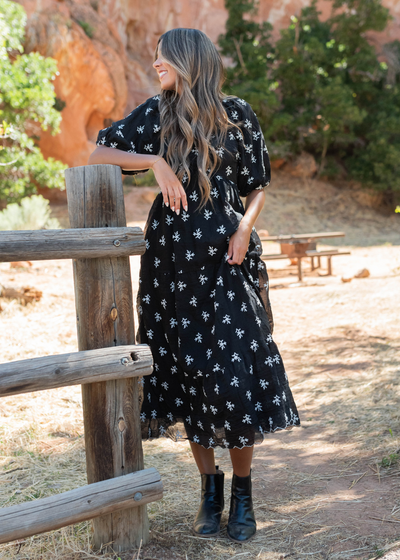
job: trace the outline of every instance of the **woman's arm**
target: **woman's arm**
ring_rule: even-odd
[[[255,222],[263,207],[265,200],[265,194],[264,190],[254,190],[247,196],[246,200],[245,213],[241,221],[237,230],[230,238],[228,250],[228,257],[227,262],[230,264],[241,264],[243,261],[247,251],[250,239],[250,235]]]
[[[172,169],[164,159],[158,155],[129,153],[115,148],[111,148],[104,146],[98,146],[90,156],[88,162],[89,165],[98,164],[111,164],[119,166],[123,170],[133,170],[137,171],[152,168],[163,195],[164,203],[168,206],[170,205],[172,210],[179,214],[181,205],[187,211],[187,200],[185,191]]]
[[[123,170],[132,170],[136,171],[149,169],[161,156],[150,154],[142,154],[130,153],[117,149],[104,146],[98,146],[90,156],[88,162],[89,165],[96,164],[112,164],[120,166]]]

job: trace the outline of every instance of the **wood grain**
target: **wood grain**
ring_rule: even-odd
[[[113,228],[103,227],[105,228],[71,229],[28,231],[6,231],[0,232],[0,262],[86,258],[115,257],[144,254],[145,246],[142,230],[137,227],[123,227]]]
[[[124,476],[99,482],[46,498],[27,502],[10,507],[0,509],[0,543],[4,543],[56,529],[100,516],[120,514],[123,519],[123,511],[142,508],[144,504],[162,499],[163,488],[159,473],[154,467]]]
[[[88,482],[92,483],[143,469],[143,456],[141,438],[137,379],[130,378],[82,385],[86,453]],[[129,257],[114,258],[80,259],[74,261],[74,278],[79,350],[135,344],[134,332],[133,305]],[[126,222],[121,174],[120,167],[109,165],[93,165],[69,169],[65,171],[70,223],[72,228],[126,227]],[[113,549],[118,552],[147,543],[149,532],[146,507],[126,509],[123,513],[104,515],[94,520],[93,546],[99,549],[102,544],[113,541]]]
[[[42,357],[0,364],[0,397],[67,386],[141,376],[151,374],[153,361],[151,353],[147,345],[127,345]]]

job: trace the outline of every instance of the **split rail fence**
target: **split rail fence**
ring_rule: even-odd
[[[73,266],[78,343],[79,352],[0,364],[0,397],[78,384],[82,384],[82,394],[88,485],[65,493],[0,509],[0,544],[23,538],[93,518],[93,545],[97,550],[110,543],[117,553],[148,542],[149,533],[146,504],[161,499],[163,488],[159,473],[153,468],[144,469],[140,426],[138,384],[135,377],[152,374],[153,357],[148,346],[135,344],[132,291],[129,256],[143,254],[145,245],[141,228],[127,228],[120,168],[112,165],[95,165],[67,169],[65,174],[71,230],[62,230],[1,232],[0,237],[0,262],[32,260],[74,259]]]

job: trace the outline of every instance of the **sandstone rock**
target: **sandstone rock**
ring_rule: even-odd
[[[32,2],[20,2],[27,8],[28,17],[25,48],[27,52],[35,50],[46,56],[54,57],[58,64],[59,75],[55,81],[56,96],[66,103],[62,113],[61,133],[55,136],[48,132],[41,132],[40,146],[45,157],[52,156],[72,166],[85,165],[90,154],[93,150],[98,131],[106,126],[105,122],[122,118],[125,110],[127,98],[127,82],[125,73],[123,44],[110,32],[107,20],[99,15],[89,6],[58,2],[49,0],[39,9],[32,9]],[[90,25],[89,31],[93,33],[93,41],[78,22]],[[116,51],[122,51],[122,58]]]
[[[61,160],[71,166],[84,165],[94,146],[89,143],[100,128],[104,128],[104,119],[112,115],[116,118],[115,107],[118,107],[122,117],[122,107],[126,100],[126,87],[119,99],[116,93],[113,77],[99,52],[79,24],[70,21],[60,14],[53,12],[49,14],[34,14],[28,21],[26,51],[37,50],[46,56],[51,56],[57,60],[59,75],[55,81],[56,95],[66,103],[62,113],[61,133],[55,136],[48,132],[41,133],[40,146],[45,156],[51,156]],[[118,73],[117,65],[113,75]]]
[[[111,33],[106,18],[101,15],[90,5],[80,4],[73,1],[70,5],[70,16],[79,24],[86,24],[87,28],[92,39],[105,44],[123,56],[124,54],[124,50],[123,45],[119,37],[115,33]]]
[[[277,159],[272,159],[271,162],[271,168],[275,170],[275,169],[279,169],[283,167],[285,165],[286,161],[284,158],[279,158]]]
[[[366,278],[370,276],[370,273],[368,269],[364,268],[358,272],[358,273],[354,275],[354,278]]]
[[[284,171],[291,174],[292,176],[297,177],[307,178],[311,177],[316,173],[317,169],[317,165],[313,156],[305,152],[303,152],[298,156],[294,160],[287,163],[284,167]]]
[[[344,283],[348,283],[352,281],[353,277],[341,277],[341,281]]]
[[[10,262],[10,268],[27,268],[32,267],[32,262],[30,261],[16,261],[14,262]]]

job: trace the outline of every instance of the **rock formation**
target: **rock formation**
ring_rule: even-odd
[[[154,50],[159,36],[167,30],[176,27],[194,27],[202,29],[214,42],[223,31],[227,15],[223,0],[154,0],[148,3],[137,0],[17,0],[26,9],[28,16],[26,46],[28,52],[34,50],[57,59],[59,74],[55,81],[55,87],[61,106],[65,103],[62,113],[61,133],[55,136],[47,132],[42,134],[40,145],[45,156],[52,156],[72,166],[83,165],[94,148],[98,130],[122,117],[147,98],[158,91],[158,82],[152,66]],[[259,19],[270,21],[274,26],[274,32],[277,37],[280,28],[288,25],[290,15],[298,13],[307,0],[260,0]],[[384,0],[395,18],[386,31],[382,43],[395,39],[399,36],[400,0]],[[332,4],[326,0],[319,0],[319,9],[326,18]],[[380,43],[380,35],[375,35],[373,39]]]

